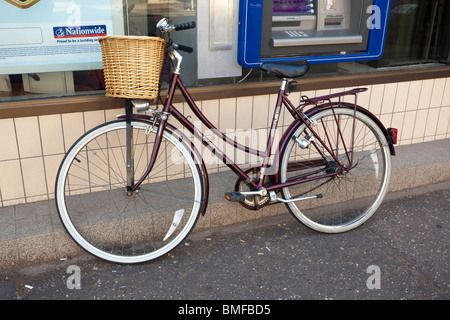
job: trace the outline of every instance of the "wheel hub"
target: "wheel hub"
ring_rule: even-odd
[[[339,172],[340,168],[340,165],[335,161],[333,160],[328,162],[326,167],[325,170],[327,174],[330,174]]]

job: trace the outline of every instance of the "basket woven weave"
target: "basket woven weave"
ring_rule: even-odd
[[[98,39],[101,45],[106,88],[106,95],[110,97],[134,99],[145,99],[152,100],[157,98],[158,92],[159,79],[164,57],[164,51],[165,41],[157,37],[131,36],[106,36]]]

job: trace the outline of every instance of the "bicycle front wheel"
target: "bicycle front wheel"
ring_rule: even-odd
[[[203,205],[204,187],[200,169],[189,147],[176,133],[165,130],[156,162],[150,174],[134,194],[127,193],[126,126],[125,121],[114,121],[100,126],[86,133],[72,146],[61,163],[56,182],[55,195],[58,211],[64,226],[73,239],[88,252],[103,259],[120,263],[137,263],[157,258],[169,252],[184,240],[195,225]],[[132,147],[134,162],[133,168],[135,180],[140,179],[147,168],[152,152],[157,126],[153,127],[144,121],[132,121]]]
[[[307,226],[317,231],[329,233],[336,233],[348,231],[357,227],[369,219],[375,212],[382,202],[388,188],[391,171],[391,162],[389,146],[385,136],[377,124],[364,113],[343,107],[334,107],[320,111],[310,116],[316,135],[307,148],[299,142],[311,140],[311,134],[304,124],[300,124],[289,138],[287,144],[282,152],[280,168],[280,180],[283,184],[290,179],[303,179],[307,182],[281,189],[283,199],[292,199],[318,195],[323,197],[314,199],[287,203],[287,207],[294,217]],[[337,158],[344,168],[341,174],[325,177],[324,176],[339,172],[342,168],[318,140],[319,137]]]

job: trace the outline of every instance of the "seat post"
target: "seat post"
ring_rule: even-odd
[[[285,78],[282,78],[282,82],[280,88],[281,91],[285,91],[286,87],[287,84],[289,80]]]

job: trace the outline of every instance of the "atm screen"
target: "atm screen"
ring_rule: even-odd
[[[310,3],[313,1],[309,0],[274,0],[273,3],[273,13],[276,14],[287,14],[285,13],[304,14],[311,13],[311,8]]]

